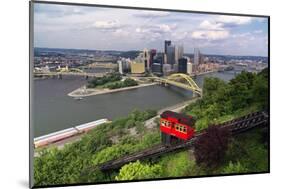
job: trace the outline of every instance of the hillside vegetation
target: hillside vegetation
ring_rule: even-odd
[[[126,117],[117,119],[110,123],[101,125],[94,129],[83,137],[80,141],[67,145],[63,149],[51,148],[40,151],[40,156],[35,158],[34,167],[35,185],[39,186],[44,185],[115,181],[170,177],[180,177],[204,175],[241,173],[250,172],[261,172],[268,171],[268,134],[266,129],[255,129],[250,132],[242,134],[237,137],[228,139],[228,144],[225,148],[225,153],[222,154],[221,161],[214,166],[208,167],[198,162],[192,151],[184,151],[170,154],[151,160],[133,162],[123,166],[119,171],[113,171],[109,177],[97,170],[93,171],[93,167],[99,164],[152,146],[160,143],[160,134],[157,122],[151,129],[144,126],[144,121],[156,115],[156,111],[149,110],[143,112],[135,110]],[[203,98],[185,108],[182,113],[191,114],[197,118],[196,130],[199,131],[206,128],[210,125],[235,118],[253,111],[268,109],[268,68],[258,74],[243,72],[227,83],[217,78],[206,78],[204,83],[203,92]]]

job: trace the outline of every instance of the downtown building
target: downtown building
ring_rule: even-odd
[[[165,40],[164,43],[164,62],[163,71],[165,75],[168,75],[169,73],[176,72],[176,74],[179,70],[179,59],[183,58],[184,53],[184,49],[183,45],[172,45],[172,42],[169,40]],[[165,65],[168,64],[169,66]]]
[[[152,73],[153,73],[160,76],[161,75],[163,74],[164,57],[164,53],[162,53],[158,52],[154,57],[152,61],[153,62],[151,68]]]
[[[139,55],[132,61],[130,65],[131,69],[131,73],[134,74],[144,74],[146,70],[147,67],[149,67],[149,61],[150,63],[149,56],[149,51],[146,49],[144,49],[143,52],[139,53]]]

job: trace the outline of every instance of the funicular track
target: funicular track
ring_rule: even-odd
[[[184,143],[176,144],[171,146],[157,145],[145,150],[128,155],[125,156],[118,159],[112,160],[99,165],[96,167],[102,171],[106,171],[120,168],[122,166],[130,162],[133,162],[137,160],[142,160],[157,157],[170,152],[176,151],[182,149],[186,149],[192,147],[194,143],[200,136],[204,134],[204,131],[197,134],[191,139]],[[228,128],[233,135],[235,135],[249,130],[256,127],[263,127],[268,125],[268,117],[267,113],[261,111],[257,112],[251,113],[233,120],[222,123],[217,125],[223,128]]]

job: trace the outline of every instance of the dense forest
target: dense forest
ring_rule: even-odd
[[[126,180],[148,179],[168,177],[179,177],[221,174],[243,173],[250,172],[264,172],[268,170],[268,136],[267,129],[255,129],[232,138],[230,134],[211,125],[235,118],[253,111],[268,109],[268,69],[264,69],[263,71],[257,74],[247,72],[243,72],[227,83],[217,78],[206,78],[204,82],[203,91],[203,97],[183,110],[183,113],[190,114],[196,117],[197,121],[195,126],[197,131],[206,129],[207,134],[196,143],[193,150],[184,151],[168,154],[158,158],[151,160],[133,162],[125,165],[118,171],[112,172],[110,176],[106,175],[102,172],[92,169],[97,165],[106,161],[120,157],[152,146],[160,143],[160,132],[158,126],[158,118],[152,128],[145,125],[144,121],[155,116],[157,112],[152,110],[144,111],[135,110],[127,116],[99,126],[83,136],[81,140],[67,145],[63,149],[51,148],[44,149],[39,151],[39,157],[35,157],[34,169],[35,185],[39,186],[46,185],[79,183],[94,182],[102,182]],[[219,145],[217,140],[224,141],[223,145]],[[210,138],[213,143],[218,145],[210,145]],[[215,134],[217,136],[214,141],[212,136]],[[211,150],[214,153],[207,153]]]
[[[268,108],[268,85],[269,87],[268,78],[268,69],[266,68],[257,74],[249,72],[243,71],[234,78],[228,82],[219,79],[214,77],[205,78],[203,88],[203,98],[188,106],[182,112],[192,115],[196,118],[196,130],[199,131],[208,127],[208,125],[223,122],[234,118],[239,117],[244,114],[262,109],[267,110]]]

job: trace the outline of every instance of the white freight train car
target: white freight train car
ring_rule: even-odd
[[[99,120],[87,123],[74,127],[76,129],[80,132],[87,132],[92,129],[99,125],[109,122],[108,119],[101,119]]]
[[[87,123],[74,127],[66,129],[52,133],[42,136],[38,137],[34,139],[34,144],[35,148],[41,147],[53,143],[63,140],[76,135],[80,133],[88,132],[88,131],[101,124],[109,122],[109,120],[107,119],[101,119],[99,120]]]

